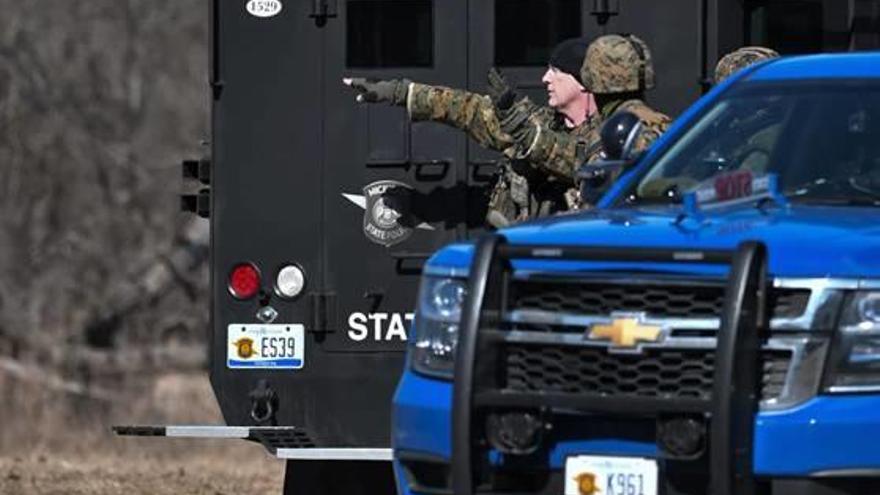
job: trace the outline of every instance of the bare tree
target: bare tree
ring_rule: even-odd
[[[84,330],[110,318],[116,329],[105,345],[154,347],[173,335],[193,342],[201,339],[206,323],[206,269],[199,259],[181,260],[178,248],[188,242],[204,242],[204,229],[196,229],[177,211],[180,186],[179,159],[199,153],[208,128],[207,55],[207,3],[203,0],[0,0],[0,149],[0,342],[0,353],[12,354],[49,352],[44,348],[89,343]]]

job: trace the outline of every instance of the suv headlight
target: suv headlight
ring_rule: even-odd
[[[826,390],[830,392],[843,392],[880,391],[880,292],[857,292],[848,298],[841,317],[840,328],[835,338],[826,379]]]
[[[466,291],[466,281],[462,279],[429,277],[425,277],[422,281],[416,314],[413,325],[413,334],[410,364],[415,371],[432,376],[451,379],[453,375],[454,361],[458,338],[459,322]]]

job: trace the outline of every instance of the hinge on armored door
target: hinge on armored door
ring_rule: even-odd
[[[312,0],[312,11],[309,17],[315,19],[316,26],[323,27],[326,23],[328,18],[333,18],[337,17],[337,0]]]
[[[336,322],[335,320],[336,310],[335,306],[336,296],[336,292],[313,292],[308,294],[311,312],[310,325],[306,331],[319,334],[325,334],[335,331]]]
[[[593,8],[590,15],[595,17],[599,26],[605,26],[612,17],[619,15],[619,0],[593,0]]]

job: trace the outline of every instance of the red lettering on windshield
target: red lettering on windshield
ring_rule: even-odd
[[[726,201],[752,195],[752,183],[753,177],[750,171],[744,170],[722,175],[717,177],[714,182],[714,187],[716,195],[715,201]]]

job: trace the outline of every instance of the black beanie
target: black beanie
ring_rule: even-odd
[[[576,80],[582,84],[580,73],[589,44],[589,40],[582,38],[571,38],[561,42],[554,47],[549,60],[549,65],[573,76]]]

